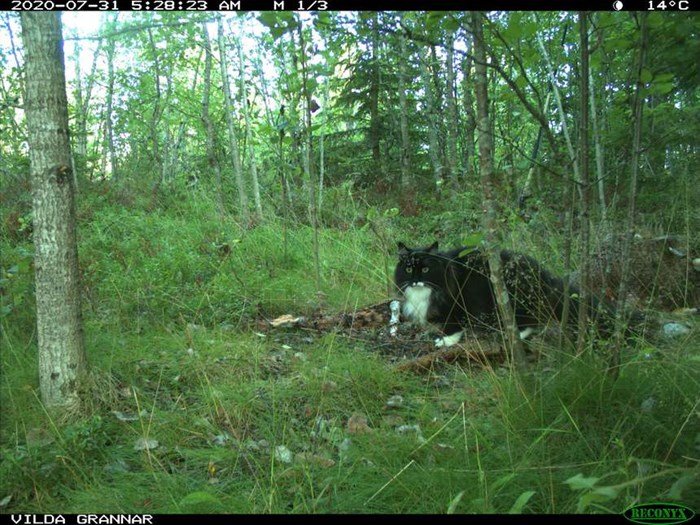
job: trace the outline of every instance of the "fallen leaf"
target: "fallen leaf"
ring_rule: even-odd
[[[159,446],[159,442],[157,440],[150,438],[140,438],[136,440],[134,446],[134,450],[140,451],[141,450],[149,450],[157,448]]]
[[[273,327],[293,326],[301,323],[305,319],[302,317],[295,317],[289,314],[285,314],[276,318],[268,323]]]
[[[402,406],[404,402],[403,396],[399,395],[393,395],[387,400],[385,408],[398,408]]]
[[[285,445],[280,445],[275,448],[275,454],[274,452],[275,459],[283,463],[290,464],[293,462],[293,454]]]
[[[350,434],[356,434],[369,433],[372,429],[368,425],[366,417],[360,414],[354,413],[349,419],[347,425],[347,429]]]
[[[317,465],[325,467],[332,467],[336,464],[334,460],[320,456],[315,454],[302,452],[295,455],[295,461],[300,463],[304,463]]]

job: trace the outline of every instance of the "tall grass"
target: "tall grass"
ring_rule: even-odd
[[[674,500],[695,507],[700,501],[698,470],[700,375],[700,341],[695,331],[680,340],[648,342],[627,351],[619,378],[613,382],[605,373],[604,348],[578,356],[550,347],[521,375],[502,365],[442,364],[423,374],[399,372],[370,337],[288,330],[260,331],[255,320],[282,314],[346,311],[387,299],[385,259],[393,251],[392,239],[433,235],[412,221],[384,216],[377,228],[326,228],[321,231],[322,291],[313,283],[312,232],[303,225],[290,226],[287,258],[281,246],[281,223],[272,220],[252,230],[241,230],[232,218],[219,218],[212,207],[183,201],[148,213],[105,203],[88,208],[81,226],[80,255],[85,287],[85,333],[92,371],[91,406],[83,419],[61,427],[53,423],[38,399],[32,301],[17,302],[2,318],[0,464],[0,498],[5,512],[236,513],[532,513],[619,512],[636,502]],[[31,296],[31,271],[28,264],[16,271],[8,292]],[[22,258],[21,246],[5,246],[4,269]],[[532,238],[516,230],[513,242],[522,248]]]

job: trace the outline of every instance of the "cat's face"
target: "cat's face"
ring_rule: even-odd
[[[428,286],[432,288],[440,286],[444,279],[444,273],[445,271],[443,259],[438,251],[438,242],[433,243],[430,247],[412,249],[407,247],[402,243],[398,242],[399,254],[399,262],[396,268],[395,275],[395,282],[398,288],[403,291],[410,286]]]

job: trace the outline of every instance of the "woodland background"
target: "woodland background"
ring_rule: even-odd
[[[34,305],[32,203],[23,102],[25,61],[18,16],[8,12],[0,16],[0,241],[1,353],[0,509],[9,512],[430,512],[619,512],[638,502],[673,501],[700,509],[700,344],[697,333],[698,280],[689,261],[699,253],[700,20],[695,13],[587,13],[587,46],[581,46],[579,15],[566,12],[492,12],[476,18],[465,12],[252,13],[104,13],[93,27],[63,18],[73,170],[77,185],[78,249],[85,344],[93,381],[82,416],[67,423],[54,419],[39,400]],[[408,372],[400,366],[421,354],[409,338],[388,344],[382,327],[336,330],[269,326],[278,316],[331,316],[354,312],[396,296],[391,284],[397,241],[424,245],[438,239],[444,247],[477,242],[484,236],[484,186],[479,163],[473,44],[474,21],[479,19],[484,35],[494,165],[492,211],[499,245],[532,255],[558,275],[582,273],[590,288],[616,302],[617,281],[593,280],[601,260],[616,266],[629,245],[622,274],[645,275],[643,286],[631,279],[629,300],[658,324],[622,353],[618,378],[604,374],[610,358],[606,342],[590,341],[586,353],[542,339],[525,372],[499,361],[459,359]],[[671,339],[658,327],[668,320],[683,328]],[[591,74],[582,78],[584,56]]]

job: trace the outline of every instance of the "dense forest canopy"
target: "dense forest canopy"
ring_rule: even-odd
[[[267,12],[136,12],[64,13],[62,18],[70,144],[70,174],[75,185],[79,288],[89,379],[79,390],[82,417],[64,424],[51,418],[37,393],[36,213],[29,154],[27,51],[18,14],[0,12],[0,300],[1,353],[0,511],[27,512],[468,512],[618,512],[646,500],[697,505],[700,381],[697,309],[700,299],[700,18],[696,12]],[[649,323],[633,345],[612,343],[582,336],[575,350],[557,336],[536,335],[521,363],[532,371],[518,376],[500,351],[502,342],[464,336],[470,354],[434,353],[430,335],[407,327],[400,338],[387,341],[387,303],[398,294],[392,279],[398,246],[429,246],[437,239],[442,247],[492,245],[527,253],[555,274],[608,302],[641,310]]]
[[[357,190],[370,204],[398,204],[410,214],[415,196],[474,191],[476,165],[474,107],[470,77],[473,67],[468,19],[461,12],[325,12],[309,14],[261,12],[232,15],[205,13],[84,13],[67,17],[66,50],[75,168],[79,177],[91,181],[108,180],[169,193],[196,179],[201,185],[217,189],[223,208],[242,214],[235,181],[240,180],[246,207],[258,214],[281,213],[284,191],[293,208],[306,205],[310,175],[314,178],[321,220],[339,220],[334,202]],[[580,46],[573,12],[503,12],[490,14],[486,28],[496,168],[501,176],[504,204],[513,205],[526,194],[548,209],[560,209],[565,182],[576,174],[576,155],[566,147],[578,142]],[[681,213],[656,216],[671,203],[682,204],[673,195],[687,195],[686,208],[697,208],[697,192],[689,192],[697,161],[698,91],[698,18],[694,13],[652,13],[649,17],[649,55],[643,70],[645,111],[639,192],[641,215],[665,229],[679,226]],[[629,170],[635,54],[639,46],[639,16],[628,13],[594,13],[590,15],[591,98],[595,128],[590,154],[596,158],[595,186],[600,204],[614,213],[624,207]],[[22,49],[17,40],[16,18],[4,14],[2,95],[5,109],[2,113],[4,179],[19,189],[26,157],[21,104]],[[225,50],[229,102],[222,87],[221,50]],[[303,156],[307,148],[311,165],[305,170]]]

